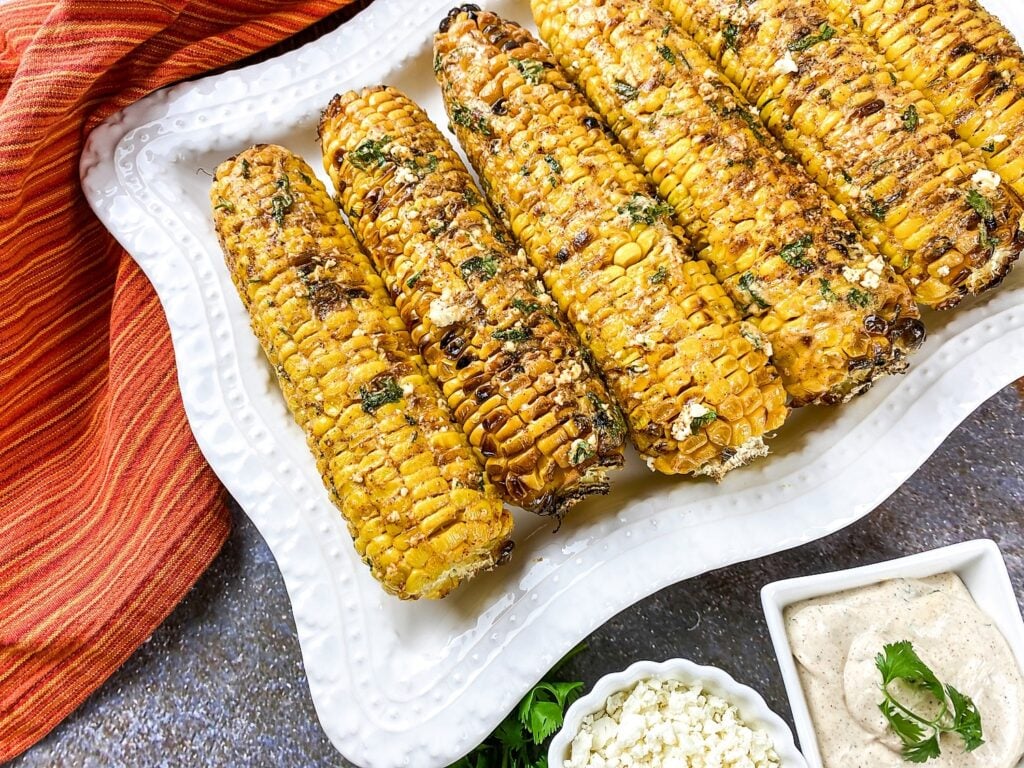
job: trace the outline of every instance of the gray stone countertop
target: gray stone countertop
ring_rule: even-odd
[[[271,766],[278,768],[349,765],[333,750],[319,727],[305,681],[294,626],[284,585],[265,542],[235,507],[235,528],[224,550],[181,605],[122,669],[42,742],[11,763],[11,768],[141,766]],[[788,718],[790,711],[759,604],[759,590],[764,584],[778,579],[871,563],[973,538],[990,537],[1000,545],[1009,565],[1019,601],[1024,595],[1024,402],[1018,392],[1008,387],[974,413],[900,490],[866,519],[824,540],[771,557],[718,571],[669,587],[619,614],[588,638],[589,650],[568,665],[564,676],[591,684],[605,673],[620,670],[636,660],[679,656],[722,667],[762,693],[771,707]]]

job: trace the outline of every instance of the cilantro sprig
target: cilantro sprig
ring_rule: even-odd
[[[912,763],[923,763],[941,755],[940,738],[944,733],[957,734],[962,739],[966,752],[974,751],[984,743],[981,716],[972,700],[948,684],[944,685],[918,655],[908,640],[884,646],[883,652],[876,656],[876,665],[882,677],[881,689],[885,697],[878,706],[889,725],[902,742],[904,759]],[[933,698],[939,709],[937,716],[931,717],[917,713],[898,699],[891,687],[898,681],[921,696]]]
[[[546,753],[547,742],[562,726],[566,709],[581,693],[583,682],[560,682],[553,679],[561,668],[572,658],[587,648],[583,643],[564,657],[519,703],[482,744],[448,768],[548,768]]]

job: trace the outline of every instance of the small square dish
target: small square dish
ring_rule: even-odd
[[[1002,635],[1016,660],[1018,670],[1024,670],[1024,623],[1002,554],[994,541],[974,540],[899,559],[848,570],[796,578],[770,584],[762,589],[762,601],[770,634],[782,672],[802,751],[810,768],[822,768],[823,760],[812,716],[787,627],[785,613],[787,608],[801,602],[880,584],[895,579],[926,579],[949,573],[957,574],[977,605]],[[1016,768],[1024,768],[1023,759]]]

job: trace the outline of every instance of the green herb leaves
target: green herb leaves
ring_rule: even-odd
[[[705,413],[692,419],[691,418],[690,429],[691,434],[695,434],[702,429],[708,426],[714,422],[719,418],[717,413],[713,410],[709,410]]]
[[[827,23],[822,23],[817,33],[808,34],[790,43],[787,47],[790,52],[802,52],[807,50],[820,42],[825,42],[834,38],[836,34],[836,30]]]
[[[506,329],[494,331],[491,336],[497,340],[505,342],[511,342],[516,343],[525,341],[532,338],[532,331],[528,328],[512,327]]]
[[[984,744],[981,717],[972,700],[949,685],[943,685],[934,673],[920,658],[908,640],[885,646],[876,659],[876,665],[882,677],[882,691],[885,697],[878,707],[894,732],[903,743],[903,758],[909,762],[922,763],[941,755],[940,737],[947,732],[961,736],[966,751],[971,752]],[[921,694],[930,695],[941,708],[937,717],[931,718],[918,714],[897,699],[890,688],[897,681]]]
[[[498,268],[498,261],[494,255],[488,254],[489,255],[475,256],[463,262],[460,266],[460,270],[464,279],[468,281],[471,276],[476,275],[484,279],[491,279],[497,274]]]
[[[637,99],[639,95],[638,89],[634,86],[622,80],[615,80],[613,87],[617,95],[625,101],[631,101]]]
[[[756,291],[755,286],[757,280],[752,273],[748,272],[742,275],[738,282],[739,287],[749,295],[754,303],[761,309],[767,309],[771,305]]]
[[[383,150],[392,142],[391,136],[385,136],[380,139],[367,139],[358,145],[355,150],[348,154],[348,158],[355,167],[361,170],[366,170],[383,166],[387,160]]]
[[[359,391],[362,409],[367,413],[372,415],[385,404],[397,402],[402,399],[403,393],[401,388],[393,377],[385,376],[375,380],[370,386],[361,386]]]
[[[485,118],[464,105],[457,103],[453,103],[451,110],[451,119],[453,123],[485,136],[490,136],[491,132],[490,128]]]
[[[656,201],[641,194],[634,194],[630,201],[616,208],[619,214],[628,215],[634,225],[641,224],[653,225],[660,217],[672,215],[673,211],[672,207],[666,203]]]
[[[976,190],[972,189],[967,193],[966,198],[967,203],[981,219],[979,227],[979,242],[982,248],[991,252],[998,244],[999,240],[991,235],[991,230],[997,226],[994,207],[989,200]]]
[[[726,23],[723,32],[723,36],[726,47],[735,51],[738,50],[737,44],[740,31],[739,27],[730,21]]]
[[[549,678],[569,659],[584,650],[584,646],[579,646],[563,659],[549,675],[531,690],[483,743],[449,768],[548,768],[546,756],[546,742],[562,727],[565,710],[579,695],[583,686],[583,682],[557,682]]]
[[[809,271],[813,269],[813,264],[807,259],[805,255],[807,251],[813,244],[813,236],[809,234],[805,234],[798,239],[786,245],[780,250],[779,255],[787,265],[797,269]]]
[[[915,105],[911,104],[904,111],[901,115],[903,130],[913,134],[920,125],[920,117]]]
[[[215,210],[222,210],[228,213],[233,213],[236,211],[234,204],[222,196],[218,195],[217,200],[217,204],[213,206]]]
[[[532,59],[520,59],[513,57],[509,60],[522,75],[527,83],[536,85],[540,83],[543,77],[544,67],[542,62]]]
[[[279,227],[283,227],[285,214],[289,211],[294,203],[294,198],[291,192],[290,181],[286,175],[282,175],[277,181],[276,186],[278,191],[271,199],[271,213],[272,217]]]

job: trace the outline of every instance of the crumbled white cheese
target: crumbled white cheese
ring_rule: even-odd
[[[1007,136],[1004,134],[1000,134],[994,135],[991,139],[996,145],[1001,144],[1007,141]]]
[[[951,271],[950,267],[948,265],[944,265],[939,267],[936,271],[937,277],[943,278],[949,275]]]
[[[456,302],[450,288],[445,288],[440,296],[432,301],[427,315],[432,324],[440,328],[448,327],[464,318],[465,308]]]
[[[583,374],[583,369],[579,361],[573,360],[560,371],[554,382],[558,385],[566,385],[580,379]]]
[[[858,269],[847,266],[842,268],[842,276],[849,282],[855,284],[859,284],[865,272],[863,269]]]
[[[671,434],[674,439],[682,441],[689,437],[693,434],[693,425],[694,421],[708,414],[713,413],[713,411],[702,403],[695,401],[691,401],[685,404],[679,415],[673,423],[671,429]]]
[[[774,70],[780,74],[789,74],[799,72],[799,67],[793,57],[791,52],[787,50],[785,55],[774,63]]]
[[[401,389],[405,397],[411,396],[414,391],[414,385],[410,383],[406,382],[401,385]]]
[[[971,180],[974,185],[980,192],[987,193],[992,193],[996,191],[1001,183],[1001,179],[999,175],[991,171],[984,169],[980,169],[974,175]]]
[[[881,256],[876,255],[872,260],[868,262],[866,266],[867,270],[881,276],[885,267],[885,262]]]
[[[405,166],[398,166],[395,172],[394,177],[397,182],[404,185],[415,184],[418,180],[418,176],[409,168]]]
[[[641,681],[632,690],[611,695],[602,711],[585,717],[571,747],[571,756],[560,768],[616,768],[620,766],[682,768],[776,768],[781,764],[769,735],[744,723],[737,708],[726,700],[677,680],[652,680]]]
[[[860,283],[863,287],[870,289],[877,289],[880,284],[880,275],[877,273],[868,271],[864,273]]]

